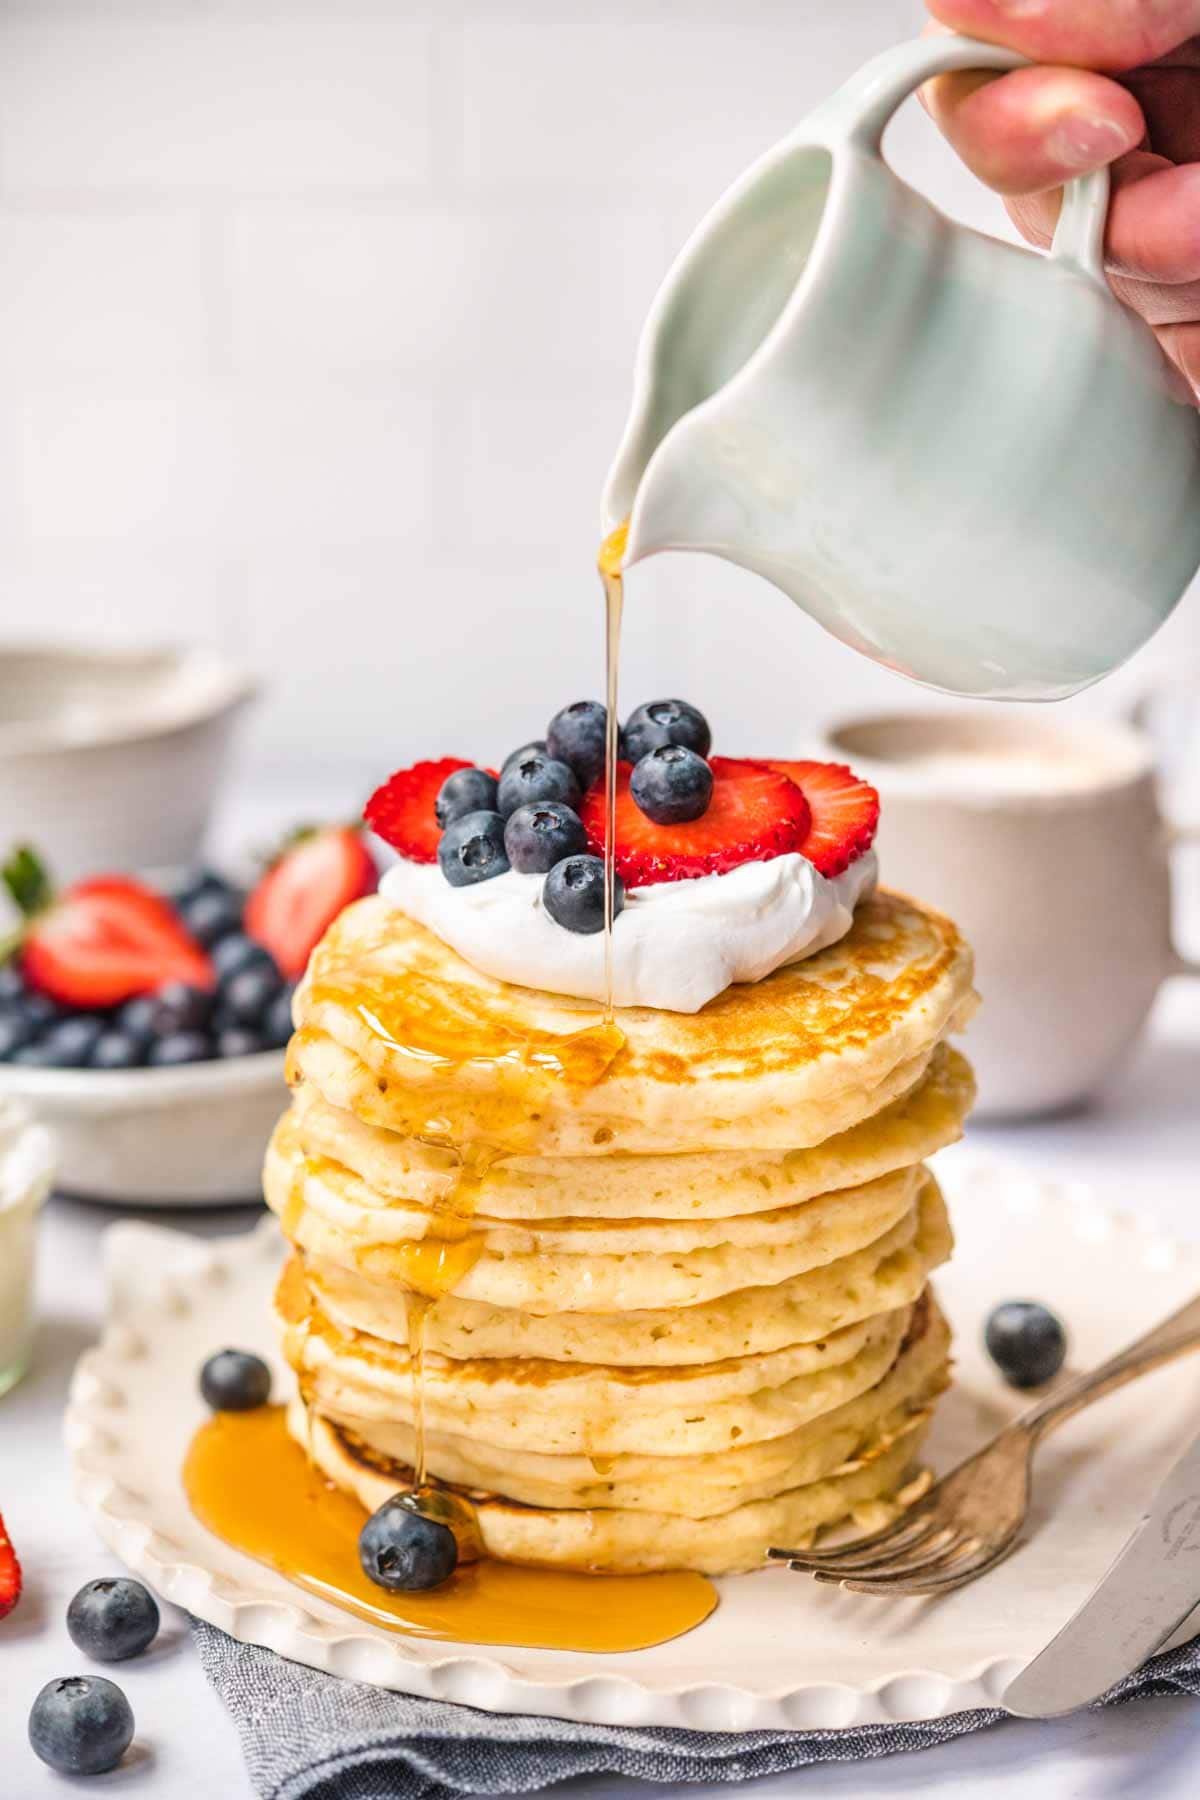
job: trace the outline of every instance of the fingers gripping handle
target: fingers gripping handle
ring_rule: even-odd
[[[1028,59],[1004,47],[949,33],[927,36],[883,52],[866,65],[839,90],[821,110],[822,121],[831,126],[831,134],[879,156],[884,131],[898,107],[927,80],[939,74],[965,70],[1007,71],[1028,66]],[[1068,183],[1049,257],[1104,286],[1103,243],[1110,188],[1108,168],[1102,168]]]

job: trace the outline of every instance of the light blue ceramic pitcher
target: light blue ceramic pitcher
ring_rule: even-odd
[[[1100,259],[1109,183],[1106,170],[1069,187],[1052,250],[1043,257],[954,224],[888,169],[879,146],[892,112],[924,79],[949,69],[1018,67],[1022,59],[998,47],[946,34],[900,46],[878,56],[740,178],[691,236],[655,301],[640,344],[631,417],[605,492],[605,529],[632,515],[625,567],[666,549],[708,551],[760,573],[847,644],[925,684],[963,694],[1001,698],[1061,698],[1103,677],[1143,644],[1172,610],[1200,562],[1200,422],[1174,395],[1151,331],[1110,294]]]

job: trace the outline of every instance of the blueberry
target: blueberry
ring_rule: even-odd
[[[278,993],[267,1008],[262,1027],[266,1046],[270,1048],[282,1048],[289,1042],[293,1027],[291,1010],[295,984],[289,984]]]
[[[280,991],[282,980],[273,962],[266,964],[254,962],[238,971],[226,980],[221,990],[218,1016],[221,1027],[260,1027],[268,1008]]]
[[[399,1493],[386,1501],[371,1515],[358,1536],[361,1566],[369,1579],[381,1587],[395,1591],[415,1591],[438,1587],[452,1576],[458,1561],[458,1542],[448,1524],[426,1517],[407,1503],[408,1496]]]
[[[273,957],[262,945],[240,932],[233,932],[222,939],[213,949],[211,959],[220,984],[244,968],[252,965],[276,968]]]
[[[26,992],[25,982],[20,967],[15,961],[10,960],[0,964],[0,1004],[4,1005],[22,998]]]
[[[146,1046],[144,1042],[118,1029],[105,1029],[95,1043],[88,1064],[94,1069],[121,1070],[139,1066],[145,1060]]]
[[[213,996],[207,991],[179,980],[162,985],[153,997],[152,1036],[160,1038],[182,1032],[203,1032],[208,1025],[213,1009]]]
[[[701,756],[681,745],[666,745],[646,753],[635,765],[630,782],[630,792],[640,811],[653,822],[663,825],[674,825],[695,820],[705,813],[711,800],[713,781],[712,770]]]
[[[167,890],[177,909],[182,909],[202,894],[211,893],[228,894],[237,890],[218,872],[210,868],[200,867],[186,872],[180,880],[168,886]]]
[[[501,779],[511,765],[534,754],[545,754],[547,750],[547,741],[543,739],[530,741],[509,753],[505,758],[501,766]]]
[[[211,1039],[199,1032],[189,1031],[172,1033],[155,1040],[149,1047],[147,1061],[149,1065],[159,1067],[179,1066],[209,1060],[212,1053]]]
[[[579,934],[593,934],[602,930],[604,925],[604,864],[602,858],[592,855],[574,855],[554,866],[547,875],[543,888],[543,904],[549,916],[566,929]],[[619,876],[614,876],[614,919],[624,907],[624,890]]]
[[[14,1059],[32,1066],[67,1068],[81,1068],[87,1064],[104,1029],[104,1022],[96,1016],[84,1013],[57,1021],[48,1027],[38,1042],[23,1049]],[[40,1053],[36,1058],[31,1053],[35,1050]]]
[[[687,702],[676,699],[665,699],[647,703],[635,709],[626,721],[622,734],[622,754],[628,760],[635,763],[652,750],[671,744],[677,744],[694,751],[699,757],[707,757],[711,744],[711,731],[702,714]]]
[[[223,1029],[218,1033],[215,1043],[216,1055],[218,1059],[226,1059],[259,1053],[267,1047],[262,1035],[246,1027],[238,1026],[231,1026]]]
[[[498,811],[506,818],[521,806],[548,800],[559,801],[574,810],[578,809],[582,796],[580,784],[574,772],[566,763],[553,759],[543,752],[531,750],[528,754],[509,764],[502,773],[499,784]]]
[[[466,768],[454,772],[443,782],[435,801],[435,815],[438,824],[444,829],[455,820],[473,811],[490,811],[496,809],[498,785],[497,778],[480,768]]]
[[[34,1035],[35,1027],[22,1010],[6,1006],[0,1013],[0,1062],[8,1061],[19,1051],[29,1044]]]
[[[1066,1333],[1059,1319],[1044,1305],[1033,1301],[1012,1300],[999,1305],[989,1315],[985,1328],[985,1346],[1006,1381],[1019,1389],[1040,1386],[1056,1375],[1064,1362],[1067,1346]]]
[[[69,1016],[67,1009],[61,1006],[48,996],[36,991],[27,991],[20,1001],[20,1009],[37,1030]]]
[[[78,1650],[99,1662],[117,1662],[141,1654],[156,1637],[160,1622],[159,1608],[149,1592],[139,1581],[127,1578],[101,1578],[89,1582],[77,1592],[68,1607],[66,1618],[68,1634]]]
[[[229,889],[205,889],[181,905],[178,910],[185,928],[203,947],[211,947],[225,937],[240,930],[242,923],[243,904],[240,896]]]
[[[255,1354],[227,1348],[209,1357],[204,1364],[200,1376],[200,1391],[209,1406],[218,1411],[248,1411],[266,1404],[270,1396],[271,1380],[269,1366]]]
[[[34,1041],[13,1052],[9,1060],[13,1064],[24,1067],[41,1068],[57,1068],[62,1066],[54,1046],[40,1041]]]
[[[577,814],[558,801],[519,807],[508,819],[504,834],[505,851],[513,868],[526,873],[544,873],[566,857],[586,851],[587,834]]]
[[[573,703],[559,711],[549,723],[546,742],[549,756],[570,766],[585,789],[597,781],[603,772],[605,763],[606,707],[593,699]]]
[[[156,1034],[155,1023],[158,1002],[156,995],[140,995],[124,1003],[117,1011],[114,1021],[116,1029],[141,1045],[144,1050]]]
[[[467,814],[453,822],[442,835],[438,847],[438,859],[444,876],[451,885],[458,887],[476,884],[504,873],[510,868],[504,841],[505,821],[498,812],[481,811]]]
[[[106,1679],[93,1676],[73,1676],[49,1681],[40,1691],[30,1712],[28,1730],[31,1747],[42,1761],[59,1772],[71,1775],[91,1775],[106,1772],[117,1765],[134,1736],[134,1717],[122,1689]]]

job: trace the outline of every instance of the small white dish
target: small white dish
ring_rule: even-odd
[[[1030,1540],[1009,1562],[975,1585],[940,1599],[886,1603],[823,1586],[779,1568],[721,1580],[717,1613],[684,1637],[643,1652],[612,1656],[441,1643],[392,1635],[350,1616],[219,1541],[191,1513],[179,1477],[186,1449],[204,1414],[196,1372],[214,1348],[231,1341],[268,1357],[278,1400],[289,1385],[270,1327],[269,1298],[283,1251],[274,1220],[250,1234],[213,1243],[128,1221],[107,1234],[110,1308],[104,1339],[76,1367],[65,1425],[76,1490],[104,1542],[162,1595],[238,1638],[338,1676],[492,1711],[719,1731],[832,1728],[931,1718],[998,1703],[1009,1681],[1058,1629],[1102,1573],[1195,1424],[1195,1368],[1178,1363],[1109,1398],[1054,1435],[1040,1451]],[[956,1334],[956,1384],[939,1409],[930,1460],[945,1469],[1025,1405],[992,1370],[979,1342],[985,1313],[1002,1298],[1029,1294],[1058,1308],[1070,1331],[1072,1366],[1088,1366],[1175,1308],[1200,1288],[1200,1253],[1110,1214],[1080,1191],[984,1165],[967,1150],[938,1158],[960,1242],[937,1284]]]
[[[34,1121],[28,1110],[14,1101],[0,1098],[0,1397],[26,1373],[33,1341],[35,1255],[38,1215],[51,1187],[55,1168],[54,1147],[50,1134]]]
[[[237,718],[256,691],[251,677],[212,651],[195,648],[123,650],[11,643],[0,647],[0,854],[16,843],[30,842],[41,852],[57,884],[92,873],[194,861],[203,839]]]
[[[58,1185],[62,1192],[87,1199],[151,1207],[206,1206],[261,1199],[261,1166],[268,1138],[287,1102],[283,1050],[171,1068],[142,1068],[125,1071],[27,1068],[0,1064],[0,1105],[6,1097],[24,1102],[53,1132],[59,1149]]]

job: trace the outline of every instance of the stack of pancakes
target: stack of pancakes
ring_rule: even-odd
[[[421,1429],[430,1478],[471,1497],[489,1554],[531,1564],[627,1571],[684,1568],[714,1573],[760,1565],[769,1545],[805,1543],[818,1528],[905,1498],[934,1399],[947,1382],[948,1331],[926,1282],[952,1245],[941,1195],[921,1159],[958,1136],[974,1091],[968,1066],[945,1041],[973,1008],[971,955],[949,922],[893,894],[878,893],[840,944],[750,986],[732,987],[694,1016],[621,1008],[610,1023],[592,1005],[492,980],[377,896],[351,906],[328,932],[298,993],[288,1072],[295,1094],[266,1157],[265,1190],[294,1249],[276,1296],[283,1347],[299,1379],[289,1425],[327,1474],[372,1509],[411,1480]]]

